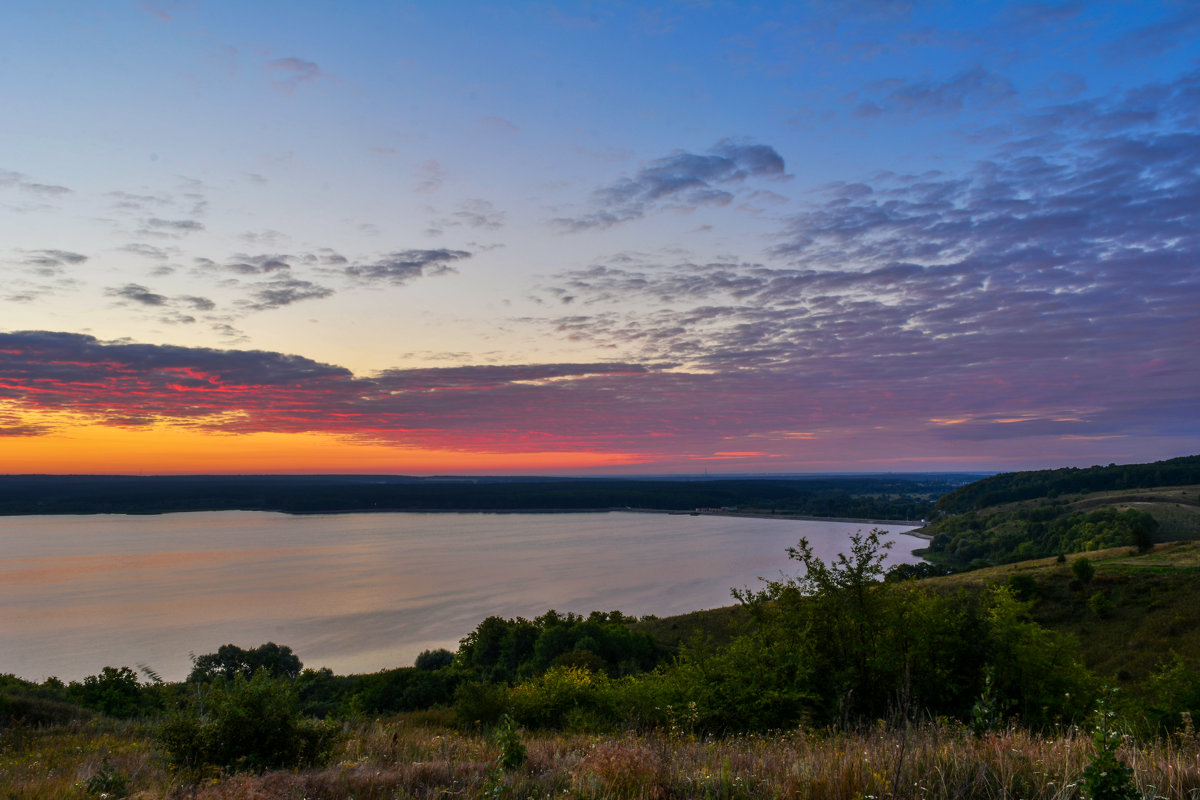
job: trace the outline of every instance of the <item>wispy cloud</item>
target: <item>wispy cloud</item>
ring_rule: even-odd
[[[427,250],[407,250],[391,253],[371,262],[349,264],[342,271],[347,275],[364,282],[382,282],[394,285],[404,285],[420,277],[441,275],[454,272],[453,263],[470,257],[471,253],[459,250],[437,249]]]
[[[165,236],[173,236],[184,235],[205,230],[204,224],[198,220],[188,219],[166,219],[155,217],[151,217],[142,221],[142,228],[138,233]]]
[[[279,308],[307,300],[322,299],[331,296],[335,293],[333,289],[309,281],[288,276],[279,276],[268,281],[257,284],[253,287],[250,301],[240,301],[240,305],[254,311],[265,311]]]
[[[164,295],[158,294],[139,284],[127,284],[121,287],[107,289],[106,294],[110,296],[124,299],[145,306],[161,307],[167,303],[167,299]]]
[[[458,204],[452,212],[434,219],[426,232],[431,235],[441,235],[446,228],[463,227],[479,230],[498,230],[504,226],[506,219],[506,213],[497,209],[491,202],[481,199],[468,199]]]
[[[968,107],[984,108],[1015,98],[1017,93],[1011,82],[1002,75],[976,67],[944,80],[909,81],[897,78],[875,83],[857,106],[856,114],[861,117],[874,117],[886,114],[903,114],[927,116],[933,114],[956,114]]]
[[[729,204],[733,198],[732,187],[750,178],[779,178],[785,175],[784,160],[771,146],[739,143],[723,139],[706,154],[679,152],[649,163],[635,174],[594,192],[595,211],[576,218],[557,218],[553,223],[565,232],[607,228],[637,219],[667,204],[691,207]]]
[[[333,79],[330,75],[322,71],[316,63],[311,61],[294,57],[288,57],[274,60],[267,63],[266,68],[274,76],[271,82],[272,87],[284,94],[291,94],[302,85],[313,83],[322,79]]]
[[[25,174],[0,168],[0,188],[12,188],[29,193],[49,197],[56,197],[71,194],[71,189],[60,185],[43,183],[32,180]]]
[[[19,262],[33,268],[39,274],[46,276],[58,274],[63,268],[83,264],[89,259],[86,255],[64,250],[49,249],[41,250],[25,251]]]

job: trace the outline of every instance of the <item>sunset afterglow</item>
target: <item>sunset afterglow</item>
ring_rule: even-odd
[[[0,132],[0,468],[8,473],[630,473],[987,470],[1156,460],[1200,451],[1200,116],[1199,13],[1187,4],[812,2],[757,5],[468,4],[148,2],[55,8],[19,0],[1,10],[8,65],[23,76],[2,89],[8,119]]]

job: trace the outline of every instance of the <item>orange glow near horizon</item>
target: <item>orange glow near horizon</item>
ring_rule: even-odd
[[[363,443],[325,434],[290,434],[278,433],[216,434],[163,425],[145,430],[94,425],[78,425],[62,431],[39,436],[12,436],[0,438],[0,472],[12,474],[183,474],[278,473],[314,474],[327,473],[409,473],[514,472],[570,470],[641,463],[643,459],[634,454],[583,452],[537,452],[509,453],[432,450],[377,443]]]

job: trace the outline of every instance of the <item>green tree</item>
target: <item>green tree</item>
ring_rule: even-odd
[[[1077,643],[1070,637],[1042,627],[1029,616],[1033,601],[1024,602],[1015,598],[1006,585],[991,588],[988,599],[986,645],[994,679],[993,689],[1004,707],[1012,709],[1026,724],[1037,727],[1050,725],[1060,721],[1073,722],[1083,719],[1091,707],[1095,692],[1095,679],[1079,660]]]
[[[733,595],[746,605],[772,647],[780,645],[809,655],[811,682],[807,693],[819,698],[823,707],[815,711],[828,722],[840,717],[877,713],[886,708],[895,683],[883,677],[897,666],[880,646],[890,625],[891,597],[881,582],[886,554],[892,543],[880,541],[885,532],[877,529],[863,535],[860,531],[850,537],[850,554],[841,553],[828,564],[816,556],[807,538],[788,550],[788,557],[801,563],[803,571],[800,575],[765,581],[765,587],[757,591],[735,589]]]
[[[453,663],[454,655],[451,651],[444,648],[440,648],[435,650],[426,650],[421,652],[416,658],[414,663],[415,669],[427,671],[440,669],[449,666]]]
[[[1072,572],[1077,579],[1083,584],[1087,584],[1093,579],[1095,572],[1094,566],[1088,558],[1081,556],[1072,561],[1071,566]]]
[[[136,674],[128,667],[115,668],[105,665],[100,674],[86,677],[81,683],[73,682],[67,687],[66,694],[69,699],[83,706],[111,717],[126,718],[137,716],[142,710],[143,691]]]
[[[303,665],[299,658],[293,653],[290,647],[278,645],[273,642],[267,643],[247,650],[232,644],[222,645],[217,652],[203,655],[193,659],[193,669],[188,678],[192,682],[209,681],[219,675],[228,678],[253,676],[260,669],[267,671],[273,677],[295,679],[300,675]]]

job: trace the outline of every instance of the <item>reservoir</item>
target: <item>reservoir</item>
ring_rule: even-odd
[[[876,527],[890,531],[889,563],[913,563],[924,542],[901,527],[856,523],[634,513],[522,514],[394,513],[297,516],[259,512],[205,512],[142,516],[113,515],[0,517],[0,671],[38,682],[52,675],[68,681],[99,673],[103,666],[147,666],[168,680],[181,680],[190,671],[190,654],[210,653],[226,642],[249,648],[270,641],[290,646],[308,668],[328,667],[341,674],[409,666],[420,651],[438,647],[452,649],[486,616],[534,617],[552,608],[562,613],[619,610],[627,614],[664,616],[732,604],[731,588],[758,587],[760,578],[798,571],[784,550],[806,536],[826,562],[849,549],[849,535]]]

